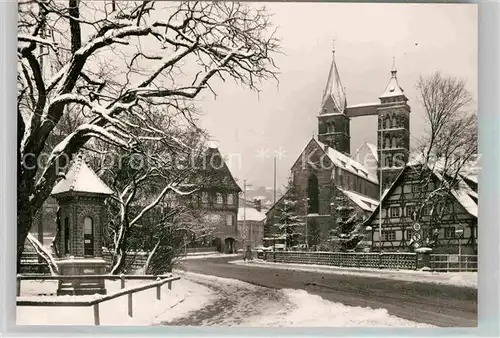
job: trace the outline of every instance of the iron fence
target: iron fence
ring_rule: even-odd
[[[477,255],[468,255],[436,254],[432,254],[430,261],[430,268],[435,271],[465,272],[473,272],[477,271],[478,265]]]

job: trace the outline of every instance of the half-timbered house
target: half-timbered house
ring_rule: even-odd
[[[477,215],[478,211],[477,196],[477,185],[469,185],[463,178],[458,177],[444,198],[437,201],[429,196],[441,186],[442,177],[437,170],[431,174],[428,184],[423,185],[421,180],[422,164],[410,163],[400,173],[389,189],[385,191],[381,203],[365,222],[365,226],[369,227],[373,233],[372,251],[412,251],[419,246],[428,246],[431,242],[434,253],[450,253],[477,254]],[[469,181],[478,181],[473,175],[466,175]]]

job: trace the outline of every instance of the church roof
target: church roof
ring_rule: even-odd
[[[113,191],[102,181],[92,169],[90,169],[81,156],[78,156],[69,169],[64,179],[57,183],[52,191],[52,195],[56,195],[71,192],[80,192],[107,195],[112,195]]]
[[[374,157],[376,161],[378,161],[378,157],[377,146],[368,142],[364,142],[356,151],[353,157],[355,159],[356,159],[361,150],[365,147],[367,148]]]
[[[347,100],[345,92],[341,82],[338,70],[335,59],[335,51],[333,51],[333,56],[331,66],[329,72],[325,89],[323,95],[321,105],[321,113],[327,104],[329,99],[333,101],[335,113],[343,113],[347,106]],[[332,113],[327,111],[326,111],[326,113]]]
[[[397,71],[394,65],[391,71],[391,78],[385,90],[381,96],[379,97],[380,99],[385,98],[401,96],[405,96],[404,91],[400,85],[399,85],[397,77]]]
[[[378,178],[370,173],[364,166],[355,160],[344,154],[334,149],[315,139],[314,139],[318,144],[325,152],[333,163],[338,167],[346,170],[352,173],[357,176],[368,180],[378,185]]]

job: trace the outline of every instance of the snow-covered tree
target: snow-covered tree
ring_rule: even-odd
[[[355,249],[358,244],[364,237],[361,230],[362,230],[360,219],[358,214],[354,207],[351,206],[346,196],[342,194],[338,193],[333,206],[333,216],[335,223],[335,227],[330,232],[327,242],[333,252],[346,252]]]
[[[436,246],[440,227],[442,219],[449,216],[450,206],[454,200],[452,190],[470,189],[462,179],[462,176],[477,175],[479,169],[477,152],[478,142],[477,116],[475,110],[472,94],[467,90],[465,81],[451,76],[445,76],[437,72],[427,77],[421,77],[416,85],[419,90],[419,98],[424,108],[426,127],[424,136],[417,145],[412,162],[412,175],[415,179],[413,184],[418,185],[418,189],[412,189],[420,203],[416,206],[415,221],[423,221],[423,218],[429,217],[428,246]]]
[[[315,252],[317,250],[317,246],[321,243],[321,230],[319,225],[316,219],[314,218],[310,218],[307,220],[308,224],[308,242],[310,249],[312,246]]]
[[[296,214],[297,201],[294,193],[293,188],[290,188],[284,197],[277,207],[275,215],[275,221],[274,226],[276,227],[279,234],[285,236],[285,240],[286,250],[298,244],[298,240],[301,234],[298,228],[304,224],[300,222],[300,217]]]
[[[276,77],[272,56],[279,48],[268,12],[263,8],[254,8],[249,4],[219,2],[81,1],[30,0],[19,2],[18,39],[18,95],[17,99],[18,131],[18,194],[17,202],[18,244],[17,257],[19,266],[24,243],[35,215],[51,192],[60,171],[67,167],[72,157],[94,139],[131,151],[143,151],[141,144],[146,140],[159,140],[169,147],[178,147],[181,143],[163,126],[157,126],[149,120],[150,107],[154,106],[166,116],[181,115],[190,123],[194,123],[194,100],[206,88],[215,95],[214,80],[230,78],[252,89],[258,90],[259,81]],[[70,122],[70,133],[58,133],[58,126],[64,122]],[[79,111],[78,119],[67,118],[72,111]]]

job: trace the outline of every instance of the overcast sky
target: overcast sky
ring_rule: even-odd
[[[277,55],[275,59],[281,73],[279,87],[272,81],[265,84],[259,96],[254,92],[237,86],[231,82],[216,85],[218,96],[216,100],[208,93],[204,95],[202,105],[203,111],[202,124],[218,142],[220,150],[234,159],[240,156],[242,165],[233,159],[231,170],[242,186],[243,178],[256,187],[261,185],[273,186],[273,156],[280,148],[283,155],[278,162],[277,174],[279,187],[285,184],[291,166],[312,136],[317,134],[317,114],[332,58],[332,40],[335,39],[336,60],[342,82],[346,89],[348,105],[376,102],[389,81],[393,57],[395,57],[399,82],[408,96],[411,109],[411,140],[416,140],[423,131],[423,115],[415,87],[418,77],[438,70],[445,74],[463,78],[476,99],[477,95],[477,6],[468,4],[452,5],[296,3],[268,3],[267,7],[274,15],[274,24],[279,27],[278,35],[282,40],[283,55]],[[351,120],[351,154],[365,141],[376,144],[376,117],[362,117]],[[269,157],[263,159],[257,156],[262,150],[268,151]]]

